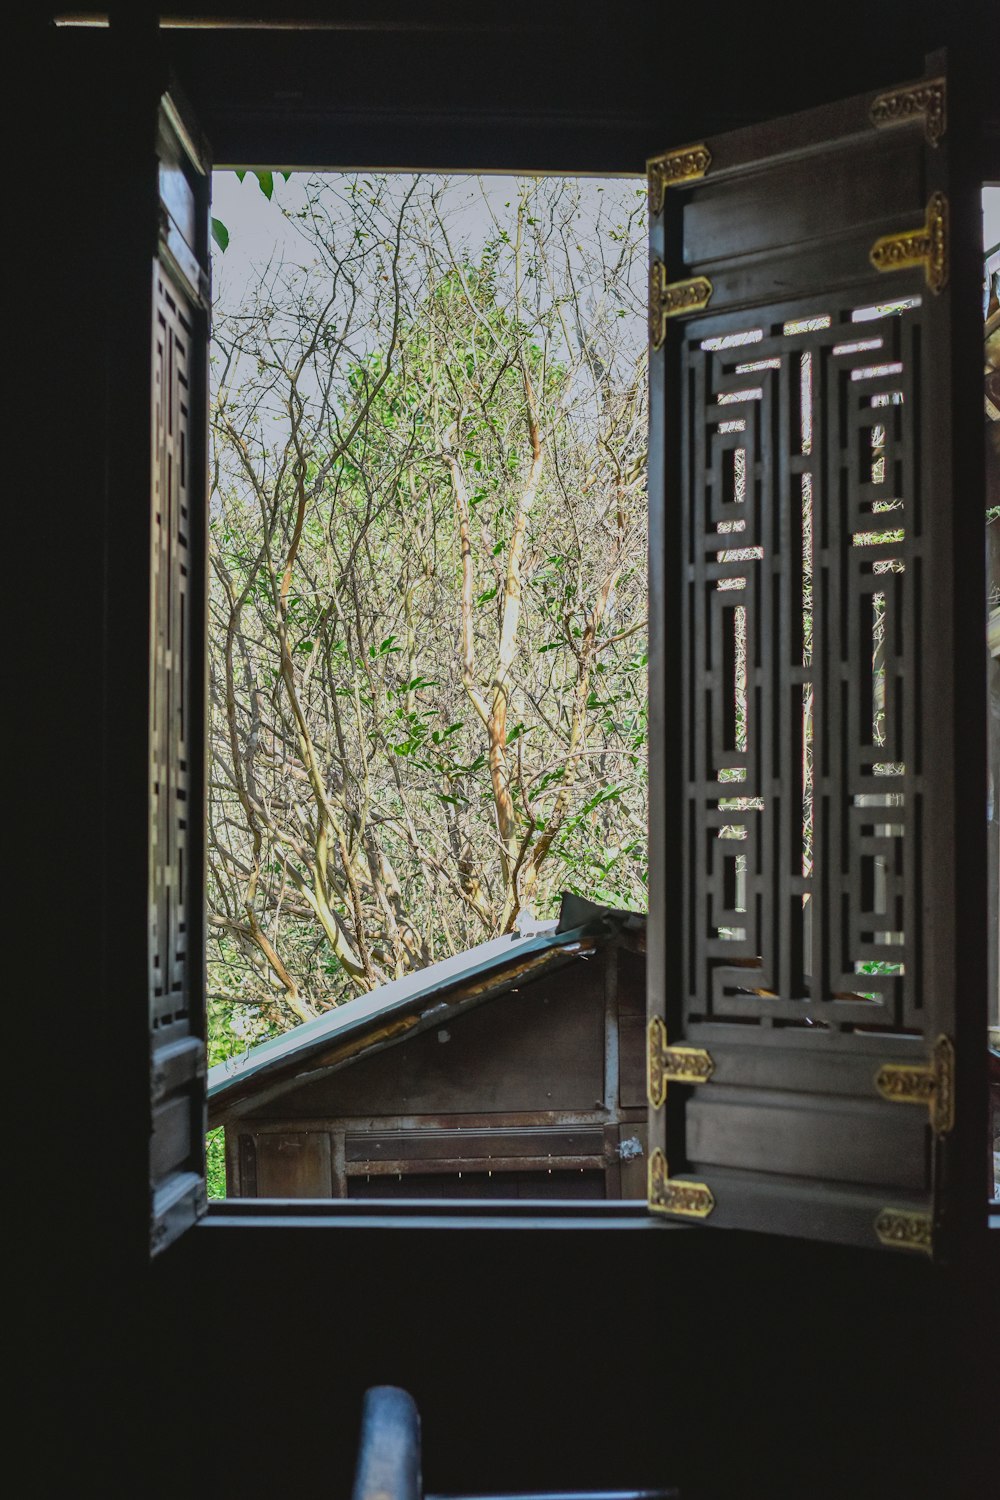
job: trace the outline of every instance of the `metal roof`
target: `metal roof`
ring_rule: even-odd
[[[256,1105],[317,1073],[331,1070],[443,1021],[445,1014],[452,1015],[504,992],[524,977],[553,969],[596,950],[600,940],[627,927],[645,926],[644,915],[611,911],[578,898],[564,898],[560,921],[542,924],[531,935],[507,934],[388,983],[209,1069],[207,1082],[210,1115],[223,1114],[249,1094]]]

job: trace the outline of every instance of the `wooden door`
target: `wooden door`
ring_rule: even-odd
[[[651,903],[649,977],[650,1207],[676,1219],[944,1255],[961,1222],[974,1225],[985,1123],[985,744],[982,708],[983,511],[978,192],[956,92],[938,56],[923,80],[672,151],[651,161]]]
[[[113,726],[105,752],[115,815],[109,825],[108,968],[110,990],[128,1000],[129,1046],[148,1048],[148,1086],[144,1101],[124,1086],[121,1097],[148,1125],[148,1197],[142,1207],[154,1254],[185,1230],[204,1211],[205,1057],[204,894],[208,335],[210,310],[208,241],[210,181],[207,149],[177,87],[141,49],[151,39],[143,29],[117,37],[128,132],[123,134],[114,202],[122,269],[113,288],[116,328],[111,390],[117,432],[109,450],[108,722]]]

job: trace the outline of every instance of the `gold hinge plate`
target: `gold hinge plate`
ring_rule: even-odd
[[[926,283],[933,293],[937,294],[947,285],[949,245],[948,202],[944,194],[936,191],[927,204],[925,224],[919,228],[898,234],[884,236],[875,241],[870,251],[870,261],[878,272],[887,272],[906,269],[923,265]]]
[[[935,147],[946,132],[946,79],[939,77],[881,93],[874,100],[870,110],[870,119],[876,128],[884,128],[922,121],[926,140]]]
[[[654,1017],[649,1024],[647,1038],[647,1088],[649,1104],[654,1108],[660,1108],[665,1103],[668,1082],[695,1084],[707,1082],[714,1072],[714,1062],[707,1050],[690,1047],[672,1047],[668,1045],[666,1026],[661,1017]]]
[[[954,1048],[949,1038],[942,1033],[933,1044],[931,1062],[927,1064],[886,1064],[876,1073],[875,1082],[880,1095],[892,1102],[926,1104],[929,1110],[930,1122],[935,1135],[941,1136],[952,1130],[954,1123],[954,1079],[955,1059]]]
[[[928,1214],[885,1207],[875,1219],[875,1230],[880,1243],[890,1247],[918,1251],[930,1255],[933,1249],[932,1228],[932,1217]]]
[[[716,1207],[714,1196],[707,1185],[695,1181],[670,1179],[666,1159],[662,1150],[657,1146],[650,1155],[648,1165],[648,1204],[651,1210],[699,1219],[707,1218]]]
[[[654,351],[661,346],[666,335],[666,323],[669,318],[702,310],[707,306],[713,291],[711,282],[706,277],[699,277],[668,284],[666,270],[662,262],[654,261],[650,270],[649,305],[649,330],[651,343]]]
[[[705,144],[699,143],[674,150],[650,159],[647,164],[649,207],[652,216],[658,215],[662,210],[667,188],[684,184],[704,177],[712,161],[711,153]]]

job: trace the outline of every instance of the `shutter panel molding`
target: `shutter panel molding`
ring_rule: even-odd
[[[679,1220],[947,1257],[970,1210],[982,1152],[973,1043],[986,1026],[985,825],[982,728],[983,501],[980,360],[960,358],[976,344],[978,187],[961,151],[961,103],[939,54],[922,80],[676,149],[650,162],[651,272],[650,614],[651,820],[649,996],[650,1208]]]
[[[157,127],[158,205],[157,253],[152,268],[151,388],[148,991],[150,1038],[150,1137],[151,1249],[155,1254],[190,1226],[205,1211],[205,1007],[204,962],[207,477],[208,344],[210,311],[208,225],[210,183],[207,150],[175,85],[160,98]]]

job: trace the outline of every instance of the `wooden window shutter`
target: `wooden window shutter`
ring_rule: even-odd
[[[649,978],[650,1207],[676,1220],[947,1256],[984,1214],[986,945],[981,261],[979,191],[965,100],[937,56],[924,79],[706,141],[691,142],[650,162],[651,516],[651,870]]]
[[[156,1253],[194,1222],[205,1207],[204,799],[205,762],[208,349],[210,305],[208,236],[210,183],[207,151],[176,88],[160,99],[157,127],[158,203],[157,251],[152,268],[150,552],[148,997],[150,1034],[151,1132],[150,1142],[151,1248]]]

